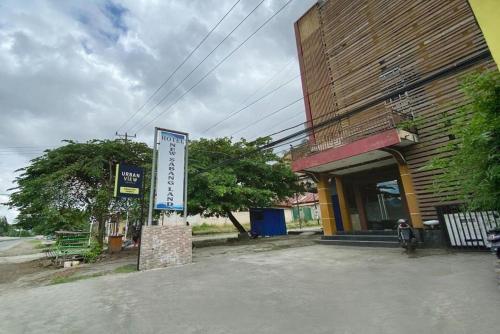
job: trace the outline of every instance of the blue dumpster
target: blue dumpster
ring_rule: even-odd
[[[250,217],[251,231],[252,235],[263,236],[269,236],[286,235],[287,233],[285,219],[284,209],[266,208],[250,208]]]

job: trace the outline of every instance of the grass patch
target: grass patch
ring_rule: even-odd
[[[287,223],[287,229],[299,229],[302,225],[302,228],[307,227],[321,227],[321,225],[320,223],[319,225],[317,220],[313,220],[309,221],[303,222],[300,225],[298,221],[290,222],[292,223]]]
[[[73,282],[81,280],[88,279],[105,275],[107,273],[101,272],[103,273],[97,273],[88,275],[76,276],[59,276],[55,277],[52,279],[50,284],[54,285],[55,284],[61,284]]]
[[[204,235],[226,233],[238,233],[237,229],[231,224],[208,224],[204,223],[200,225],[196,225],[192,227],[192,231],[193,235]],[[307,227],[320,227],[321,225],[315,220],[310,220],[312,221],[303,222],[300,225],[298,221],[291,222],[286,224],[287,229],[297,229]],[[246,223],[247,224],[242,224],[244,228],[248,231],[250,231],[250,224]]]
[[[93,274],[85,275],[60,275],[53,278],[50,283],[51,285],[69,283],[81,280],[93,278],[102,276],[110,274],[121,273],[128,273],[137,271],[137,266],[134,264],[128,264],[115,268],[112,272],[108,271],[98,272]]]
[[[31,244],[33,249],[38,249],[36,250],[45,249],[49,247],[49,246],[50,245],[46,244],[40,240],[29,240],[28,242]]]
[[[136,272],[137,270],[137,265],[133,264],[129,264],[125,265],[115,268],[113,272],[116,273],[125,273]]]
[[[194,226],[192,227],[192,231],[193,235],[213,234],[226,233],[236,233],[237,229],[231,224],[210,224],[202,223],[204,224]],[[242,225],[246,228],[244,229],[249,229],[249,224],[244,224]]]

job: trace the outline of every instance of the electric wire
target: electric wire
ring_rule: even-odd
[[[288,0],[287,2],[262,24],[242,42],[234,49],[220,61],[209,71],[203,76],[193,85],[177,99],[169,107],[165,109],[159,114],[151,120],[139,128],[138,131],[143,129],[159,118],[163,114],[168,111],[193,89],[199,85],[202,81],[212,73],[238,50],[249,40],[263,28],[268,23],[288,6],[293,0]]]
[[[119,131],[140,112],[152,99],[170,80],[178,71],[192,56],[201,46],[215,30],[233,10],[238,4],[242,0],[237,0],[223,16],[219,20],[201,40],[191,51],[184,59],[170,74],[152,94],[148,98],[135,112],[135,113],[125,120],[119,127],[116,131],[117,132]]]
[[[265,115],[264,117],[260,118],[249,124],[245,126],[230,134],[229,136],[233,136],[238,133],[251,127],[257,124],[273,115],[274,115],[284,110],[301,101],[305,99],[305,98],[306,97],[302,96],[301,97],[294,100],[288,104],[270,113]],[[310,97],[315,94],[332,85],[331,81],[313,91],[306,94],[309,98]]]
[[[266,0],[261,0],[232,30],[218,43],[216,47],[211,50],[182,80],[165,94],[163,98],[158,101],[142,118],[143,120],[149,115],[171,95],[178,88],[205,62],[205,60],[209,58],[232,34],[236,30],[261,6]],[[131,131],[137,124],[128,129]],[[142,128],[138,130],[139,132]]]
[[[256,95],[257,93],[265,88],[277,77],[291,64],[294,59],[295,58],[291,58],[281,69],[275,72],[273,76],[268,79],[262,86],[257,89],[243,100],[243,101],[240,103],[244,105],[244,108],[246,108],[250,105],[245,105],[246,101],[247,101],[252,97]],[[202,131],[202,133],[205,133],[213,128],[218,126],[221,123],[225,121],[225,119],[222,119],[222,120],[214,124]]]
[[[233,112],[228,115],[223,119],[214,124],[202,131],[202,134],[214,128],[245,110],[266,98],[267,97],[271,95],[275,92],[286,86],[300,77],[300,74],[299,74],[288,80],[270,91],[262,96],[241,108]]]
[[[242,104],[246,103],[249,99],[256,95],[257,93],[265,88],[276,78],[287,69],[290,64],[296,59],[292,57],[284,66],[273,74],[262,86],[257,89],[252,93],[245,98],[241,103]]]
[[[267,131],[265,132],[270,131],[284,124],[288,123],[293,120],[294,120],[299,117],[304,115],[304,111],[302,108],[298,113],[288,119],[283,123],[279,123],[275,124],[271,127],[266,130]],[[253,138],[249,140],[252,141],[262,136],[258,135],[260,136],[253,137]],[[273,134],[267,136],[271,137],[277,133],[272,133]],[[304,122],[300,124],[305,126],[306,122]],[[278,133],[281,133],[281,129],[280,132]],[[296,126],[292,127],[295,128],[295,127]]]

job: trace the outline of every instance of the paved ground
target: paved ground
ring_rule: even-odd
[[[0,252],[5,251],[13,247],[22,242],[22,239],[18,238],[4,237],[0,237]]]
[[[37,241],[33,241],[36,239],[29,237],[20,238],[16,238],[0,237],[0,265],[8,263],[19,263],[31,261],[42,258],[46,254],[40,253],[42,249],[36,248]]]
[[[494,271],[495,260],[489,253],[454,254],[436,253],[409,259],[397,249],[364,249],[317,245],[244,254],[227,254],[204,258],[191,265],[145,272],[107,276],[71,283],[11,292],[1,296],[0,327],[1,333],[226,333],[441,333],[498,333],[498,321],[500,317],[500,294]]]

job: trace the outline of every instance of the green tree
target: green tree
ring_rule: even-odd
[[[126,142],[122,140],[93,140],[85,143],[69,141],[63,146],[53,150],[48,150],[41,156],[31,161],[29,166],[20,170],[21,174],[16,179],[17,186],[10,198],[9,206],[19,209],[18,225],[25,229],[46,234],[61,229],[82,229],[89,220],[98,222],[98,239],[101,244],[104,236],[105,223],[115,214],[125,211],[125,201],[112,198],[114,182],[113,177],[116,163],[123,162],[144,167],[146,171],[145,180],[145,193],[149,192],[151,161],[151,150],[145,143]],[[269,142],[270,138],[262,138],[253,142],[242,141],[234,143],[229,138],[203,139],[191,141],[189,145],[188,206],[189,214],[200,214],[204,216],[227,216],[242,234],[246,232],[231,212],[256,207],[267,207],[303,189],[297,184],[297,178],[288,165],[270,150],[258,150],[258,147]],[[138,200],[131,200],[128,205],[130,209],[130,217],[139,217],[141,205]]]
[[[234,216],[232,212],[255,207],[268,207],[302,190],[297,181],[297,177],[291,170],[289,165],[270,150],[258,150],[259,147],[269,142],[271,138],[261,138],[252,142],[244,141],[232,142],[230,138],[220,138],[216,139],[203,139],[191,141],[189,145],[188,200],[188,208],[189,214],[200,214],[204,216],[227,216],[240,233],[246,233],[245,229]]]
[[[441,153],[451,151],[455,153],[447,158],[445,153],[440,157],[434,158],[425,168],[430,169],[438,168],[443,170],[443,174],[437,177],[435,181],[435,187],[440,191],[447,191],[451,189],[459,189],[458,196],[470,209],[500,210],[500,74],[497,70],[469,76],[464,82],[462,88],[470,101],[467,105],[460,109],[456,116],[451,117],[442,123],[452,123],[450,137],[454,138]]]
[[[84,143],[66,141],[66,145],[52,150],[48,150],[41,156],[32,160],[29,166],[20,170],[21,174],[16,179],[17,186],[15,192],[11,195],[9,205],[19,210],[18,225],[26,229],[32,229],[37,233],[51,233],[59,229],[79,229],[90,219],[98,224],[98,241],[102,244],[105,228],[105,222],[115,213],[124,211],[124,201],[113,198],[114,172],[116,163],[124,162],[145,167],[148,171],[151,161],[151,150],[145,143],[128,142],[121,140],[92,140]]]
[[[8,234],[10,227],[8,223],[7,219],[5,216],[1,216],[3,217],[0,217],[0,235],[4,236],[8,235]]]

